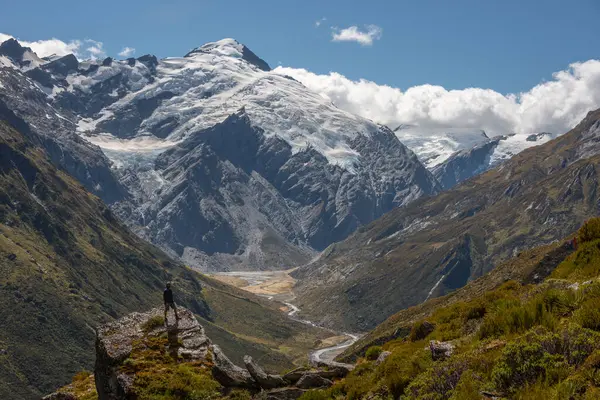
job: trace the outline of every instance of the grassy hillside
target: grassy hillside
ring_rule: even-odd
[[[297,280],[297,303],[307,318],[334,327],[355,331],[370,330],[399,310],[454,291],[522,251],[562,239],[575,230],[588,218],[597,214],[600,197],[598,186],[600,166],[600,110],[590,113],[576,128],[555,140],[522,152],[497,168],[467,181],[450,190],[394,210],[372,223],[361,228],[347,240],[330,246],[313,264],[297,269],[293,275]]]
[[[165,254],[136,237],[116,219],[105,205],[64,172],[55,169],[44,152],[27,141],[21,134],[0,121],[0,297],[0,398],[33,399],[66,383],[79,370],[92,368],[94,357],[94,326],[134,311],[146,310],[160,304],[164,282],[168,280],[173,282],[178,302],[193,311],[210,325],[212,339],[223,346],[224,350],[250,354],[272,368],[289,367],[293,359],[306,352],[308,344],[319,337],[320,332],[300,324],[290,323],[276,308],[257,297],[203,276],[169,259]],[[253,316],[247,326],[235,320],[246,315]]]
[[[600,218],[593,218],[579,230],[579,245],[576,251],[568,251],[568,247],[542,248],[526,253],[493,271],[500,276],[521,280],[509,280],[490,290],[484,290],[502,281],[497,276],[470,284],[454,296],[436,299],[392,317],[369,337],[372,345],[358,361],[358,366],[346,379],[335,384],[331,389],[313,392],[304,396],[305,400],[342,398],[347,399],[481,399],[483,393],[505,399],[600,399]],[[434,360],[429,349],[429,340],[450,342],[455,351],[447,358]],[[379,365],[372,360],[382,351],[391,351],[390,355]],[[385,332],[397,331],[396,337],[386,341]]]

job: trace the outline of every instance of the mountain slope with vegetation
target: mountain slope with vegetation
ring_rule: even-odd
[[[293,275],[300,281],[295,289],[298,295],[297,303],[307,317],[323,324],[358,331],[370,330],[399,310],[450,292],[481,276],[503,261],[511,258],[521,251],[562,239],[575,230],[588,218],[598,214],[600,195],[597,190],[600,161],[600,110],[592,112],[576,127],[565,135],[540,146],[526,150],[497,168],[464,182],[453,189],[393,210],[369,225],[360,228],[349,238],[326,249],[318,260],[295,271]]]
[[[346,378],[329,389],[304,394],[303,400],[346,399],[486,399],[597,399],[600,392],[600,218],[594,218],[585,223],[578,233],[578,247],[574,251],[570,243],[533,249],[506,263],[479,280],[471,283],[455,295],[431,300],[393,316],[363,340],[360,349],[354,348],[346,356],[359,356],[357,368]],[[395,337],[385,335],[395,331]]]
[[[162,303],[162,288],[165,281],[172,281],[176,292],[176,301],[199,315],[214,341],[230,354],[249,354],[266,366],[279,369],[292,366],[292,362],[310,348],[316,339],[324,336],[320,331],[289,320],[276,306],[248,293],[203,276],[171,260],[162,252],[138,238],[116,219],[100,199],[88,192],[70,176],[54,167],[46,153],[8,125],[0,121],[0,297],[0,398],[33,399],[65,383],[78,371],[91,368],[94,356],[93,347],[96,326],[136,310],[144,310]]]

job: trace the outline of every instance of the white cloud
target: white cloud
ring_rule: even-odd
[[[326,21],[327,19],[328,18],[324,17],[316,21],[315,22],[315,27],[320,27],[322,23]]]
[[[90,44],[90,46],[86,48],[86,50],[89,54],[91,59],[93,60],[106,57],[106,53],[103,49],[103,43],[101,42],[90,39],[86,39],[85,42]]]
[[[380,39],[382,35],[382,29],[376,25],[368,25],[366,31],[362,31],[356,26],[351,26],[347,28],[340,30],[336,28],[333,28],[332,35],[332,41],[336,42],[343,41],[354,41],[364,46],[368,46],[372,45],[374,40]]]
[[[326,75],[318,75],[303,69],[277,67],[275,71],[282,74],[289,75],[333,102],[341,108],[394,128],[401,124],[412,124],[424,127],[439,128],[468,128],[483,129],[490,134],[504,134],[512,132],[525,133],[547,131],[558,134],[566,132],[578,123],[589,111],[600,107],[600,60],[590,60],[585,62],[571,64],[568,69],[554,74],[552,81],[544,82],[523,93],[505,95],[489,89],[471,88],[460,90],[447,90],[441,86],[423,85],[412,87],[405,91],[366,80],[353,81],[340,74],[332,72]]]
[[[47,40],[40,40],[32,42],[19,40],[20,44],[26,47],[30,47],[39,57],[44,57],[53,55],[62,56],[69,54],[76,53],[81,45],[81,41],[77,40],[70,41],[68,43],[55,38]],[[0,43],[13,37],[11,35],[0,33]]]
[[[136,49],[134,48],[128,47],[124,47],[120,53],[118,53],[119,56],[124,57],[129,57],[135,54]]]
[[[95,59],[107,56],[103,49],[103,43],[89,39],[83,41],[79,40],[72,40],[67,42],[54,38],[46,40],[40,40],[32,42],[23,40],[16,38],[22,46],[29,47],[40,57],[45,57],[53,55],[62,56],[69,54],[73,54],[81,59],[85,59],[90,58]],[[2,33],[0,33],[0,43],[11,38],[14,38],[14,36]],[[83,42],[91,44],[86,49],[82,49]]]

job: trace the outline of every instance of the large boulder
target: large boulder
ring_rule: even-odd
[[[283,379],[290,384],[295,384],[303,375],[309,371],[310,371],[310,369],[306,367],[299,367],[287,373],[283,376]]]
[[[324,378],[329,379],[340,378],[344,378],[350,371],[349,369],[344,366],[335,366],[335,365],[326,369],[313,372]]]
[[[302,389],[321,388],[330,387],[333,383],[331,380],[324,378],[317,373],[307,373],[302,376],[302,378],[297,382],[296,386]]]
[[[258,387],[256,380],[251,375],[248,370],[242,368],[234,364],[222,351],[217,345],[212,345],[213,361],[214,364],[212,370],[213,377],[222,385],[226,387],[235,387],[253,389]]]
[[[392,353],[389,351],[384,351],[380,353],[375,363],[377,365],[379,365],[385,361]]]
[[[287,388],[282,388],[270,390],[271,391],[266,392],[266,400],[294,400],[300,398],[303,394],[307,392],[307,390],[294,387],[285,387]]]
[[[352,364],[342,363],[334,361],[327,361],[311,359],[311,364],[316,367],[319,368],[331,369],[336,368],[341,370],[345,370],[344,376],[350,372],[356,367]]]
[[[429,348],[431,352],[432,358],[434,361],[441,360],[445,359],[451,356],[454,350],[454,346],[448,342],[443,342],[432,340],[429,345]]]
[[[244,358],[244,363],[247,369],[250,374],[258,383],[261,388],[266,389],[271,389],[286,386],[286,381],[279,375],[272,375],[268,374],[253,360],[251,356],[247,355]]]
[[[210,346],[210,341],[191,311],[183,308],[177,309],[180,319],[170,326],[164,326],[163,309],[156,308],[146,313],[132,313],[118,320],[102,326],[97,329],[96,347],[95,381],[99,399],[106,400],[121,400],[130,398],[134,395],[131,390],[133,377],[122,371],[122,364],[131,354],[134,342],[148,335],[166,335],[168,339],[168,350],[173,356],[180,357],[188,361],[201,361],[206,360]]]

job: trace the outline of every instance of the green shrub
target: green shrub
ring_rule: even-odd
[[[469,360],[462,355],[457,357],[453,357],[443,362],[434,364],[434,366],[415,378],[406,389],[407,396],[412,399],[419,399],[434,398],[445,399],[449,398],[459,382],[463,373],[469,368]]]
[[[585,222],[579,230],[578,234],[580,242],[584,243],[598,239],[600,239],[600,218],[592,218]]]
[[[481,393],[482,381],[480,377],[472,371],[468,370],[462,374],[458,383],[452,393],[450,400],[479,400],[482,398]]]
[[[252,400],[252,398],[251,394],[247,391],[239,389],[235,389],[228,395],[227,399],[232,400]]]
[[[540,325],[552,330],[558,325],[558,320],[547,308],[543,301],[543,298],[535,297],[524,304],[518,299],[511,299],[499,300],[495,305],[493,312],[487,313],[479,330],[479,338],[483,339],[491,337],[497,337],[504,334],[517,333],[522,333],[535,326]]]
[[[147,333],[151,331],[156,328],[163,326],[165,322],[164,317],[160,316],[153,316],[144,323],[143,323],[141,327],[143,331]]]
[[[190,365],[181,364],[179,365],[173,365],[169,368],[159,371],[141,371],[136,374],[134,382],[135,394],[141,399],[164,400],[170,399],[187,400],[204,400],[217,399],[221,398],[219,390],[220,386],[212,377],[206,368],[196,368]]]
[[[409,338],[412,342],[424,339],[432,332],[433,328],[432,324],[426,321],[417,321],[412,327],[409,336]]]
[[[545,306],[546,310],[556,315],[564,315],[568,314],[577,308],[580,300],[577,295],[573,290],[569,290],[549,289],[541,295]]]
[[[388,388],[395,399],[404,394],[405,390],[414,379],[433,365],[430,352],[425,350],[421,346],[415,347],[414,345],[400,348],[393,352],[384,362],[378,370],[378,374],[381,378],[383,383]]]
[[[551,354],[545,351],[539,342],[520,341],[515,343],[509,343],[503,352],[501,360],[494,369],[492,374],[494,383],[499,390],[511,392],[540,380],[552,384],[557,382],[562,379],[566,378],[569,372],[568,365],[561,354]]]
[[[365,356],[368,360],[375,360],[378,358],[382,351],[382,347],[380,346],[372,346],[366,351]]]
[[[479,319],[483,318],[487,312],[487,308],[483,302],[473,302],[471,303],[470,303],[465,315],[466,320]]]
[[[501,390],[513,391],[520,387],[525,387],[535,382],[540,381],[550,386],[564,380],[571,373],[585,362],[589,362],[590,366],[596,362],[600,362],[600,357],[596,360],[589,357],[600,347],[600,335],[590,330],[573,325],[558,333],[544,332],[539,333],[531,332],[515,342],[509,343],[502,352],[501,358],[492,371],[494,384]],[[568,391],[575,381],[565,385],[559,390]]]
[[[311,390],[306,392],[298,399],[301,400],[326,400],[332,398],[326,390]]]
[[[593,240],[595,241],[581,243],[578,248],[577,251],[568,257],[555,269],[551,275],[552,278],[574,280],[580,281],[585,279],[596,278],[600,273],[600,239]]]
[[[83,381],[89,378],[92,374],[90,371],[85,370],[78,372],[73,378],[73,382],[76,382]]]
[[[574,316],[574,320],[583,327],[597,331],[600,331],[600,298],[593,298],[584,302],[579,309],[575,312]]]

